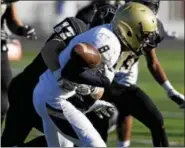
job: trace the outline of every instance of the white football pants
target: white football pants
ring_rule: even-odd
[[[47,99],[46,98],[50,96],[47,93],[39,83],[38,83],[34,90],[33,99],[34,106],[36,110],[36,111],[42,119],[43,123],[44,133],[49,147],[72,147],[74,142],[77,146],[96,147],[106,147],[106,145],[99,134],[93,126],[92,124],[86,116],[80,111],[72,105],[69,101],[62,99],[60,99],[60,95],[57,99],[60,100],[60,106],[64,116],[71,125],[73,129],[78,136],[79,139],[76,139],[65,134],[59,129],[57,127],[53,121],[51,119],[49,115],[45,104]]]

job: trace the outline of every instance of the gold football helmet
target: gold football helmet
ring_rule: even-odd
[[[115,15],[111,23],[114,32],[125,46],[130,50],[134,52],[138,55],[140,55],[144,53],[144,47],[146,47],[149,43],[151,47],[155,46],[150,44],[154,44],[154,40],[157,33],[157,19],[154,13],[146,6],[140,3],[134,2],[129,2],[124,5],[120,6],[117,10]]]

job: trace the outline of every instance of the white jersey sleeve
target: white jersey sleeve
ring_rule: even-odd
[[[71,52],[75,45],[79,43],[87,43],[91,45],[101,52],[101,53],[103,60],[109,64],[109,66],[113,66],[117,61],[120,54],[121,48],[120,42],[111,30],[109,25],[103,25],[92,29],[79,35],[72,39],[67,47],[60,53],[58,58],[60,66],[60,69],[56,72],[60,75],[62,70],[71,58]],[[60,98],[69,98],[72,94],[73,96],[73,91],[64,93],[62,88],[58,86],[58,83],[53,73],[48,68],[40,77],[39,84],[41,87],[45,96],[48,96],[44,98],[48,104],[55,108],[60,108],[60,102],[58,98],[56,97],[59,93],[60,94]],[[71,69],[71,72],[73,72],[73,69]]]

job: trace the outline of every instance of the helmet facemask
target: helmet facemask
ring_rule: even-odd
[[[144,33],[143,28],[141,23],[139,23],[140,29],[140,35],[138,35],[136,34],[137,39],[141,42],[140,45],[140,47],[136,51],[140,52],[138,53],[141,54],[145,55],[148,49],[149,50],[155,48],[157,46],[155,41],[157,37],[157,31],[151,32],[147,32],[145,31]]]

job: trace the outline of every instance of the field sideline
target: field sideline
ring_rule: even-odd
[[[152,78],[146,67],[144,57],[142,57],[140,61],[140,71],[138,80],[138,84],[144,91],[148,93],[161,111],[164,115],[165,123],[171,146],[184,146],[184,115],[183,110],[178,109],[178,108],[173,102],[169,100],[165,92]],[[184,93],[184,50],[165,50],[157,49],[157,53],[160,61],[166,72],[169,78],[169,79],[176,89],[182,93]],[[131,146],[134,147],[138,146],[141,147],[147,147],[152,146],[150,133],[142,124],[135,120],[134,119],[134,123],[132,133],[132,142]],[[19,73],[35,56],[37,52],[29,50],[24,53],[24,57],[21,62],[11,63],[12,69],[15,74]],[[116,146],[116,136],[115,131],[109,134],[108,146]],[[34,130],[33,130],[27,140],[33,139],[36,135],[41,134]]]

